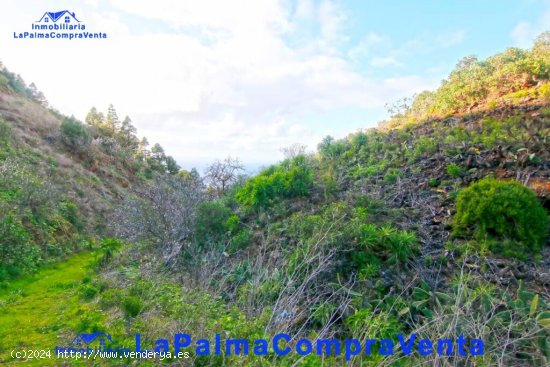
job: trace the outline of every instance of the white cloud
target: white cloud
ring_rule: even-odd
[[[315,9],[314,5],[312,0],[297,0],[295,15],[298,18],[303,18],[307,19],[312,17],[314,13]]]
[[[344,24],[347,18],[343,11],[339,7],[334,1],[328,0],[323,0],[320,5],[318,10],[321,29],[321,34],[326,40],[331,41],[336,40],[340,35],[340,31]]]
[[[394,58],[392,57],[374,57],[371,61],[371,65],[377,67],[385,67],[390,66],[397,67],[402,66],[402,63],[401,63]]]
[[[531,22],[523,21],[518,22],[511,32],[510,35],[515,44],[520,47],[526,48],[531,47],[535,38],[543,32],[550,30],[550,1],[546,1],[547,5],[547,10],[542,13],[539,19]]]
[[[362,38],[357,45],[350,49],[348,53],[350,57],[355,60],[359,59],[370,54],[375,47],[380,45],[380,44],[384,43],[384,38],[380,35],[374,32],[370,32]]]
[[[293,11],[286,1],[270,0],[215,1],[145,0],[111,0],[110,6],[90,0],[72,8],[91,29],[109,32],[108,40],[56,41],[2,39],[2,58],[6,65],[43,89],[53,106],[68,114],[73,114],[82,119],[92,105],[104,110],[109,103],[114,104],[120,115],[130,114],[139,130],[153,142],[160,142],[169,153],[188,168],[193,165],[200,166],[229,154],[240,157],[248,165],[266,164],[281,159],[280,148],[299,141],[313,149],[322,136],[331,133],[342,136],[353,130],[334,121],[329,131],[301,122],[308,113],[317,114],[333,109],[348,108],[376,109],[399,96],[417,91],[427,82],[412,76],[386,80],[374,79],[361,74],[337,49],[342,44],[346,15],[336,3],[327,0],[317,4],[304,0]],[[7,0],[0,8],[11,15],[0,26],[0,34],[11,35],[14,30],[27,30],[39,11],[64,9],[67,5],[61,0],[55,0],[45,9],[42,1],[34,0],[23,3]],[[293,46],[287,42],[288,37],[299,37],[300,25],[295,23],[301,17],[316,22],[320,30],[310,45]],[[367,48],[383,41],[374,33],[367,36],[363,47]],[[378,59],[378,65],[397,65],[397,61]]]

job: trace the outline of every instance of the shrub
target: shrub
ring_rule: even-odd
[[[36,245],[32,242],[31,236],[19,220],[9,213],[7,216],[0,216],[0,280],[6,280],[18,276],[24,271],[30,272],[34,270],[41,260],[40,256],[40,252]]]
[[[430,187],[435,187],[439,186],[439,182],[437,178],[433,177],[429,179],[428,183]]]
[[[247,181],[245,185],[236,193],[235,199],[243,205],[257,209],[263,207],[267,207],[273,204],[275,200],[285,198],[292,198],[308,195],[313,182],[313,176],[311,168],[307,166],[305,156],[301,155],[294,158],[295,159],[285,161],[278,166],[273,166],[263,171],[257,176]]]
[[[447,174],[454,178],[458,178],[462,173],[462,168],[457,165],[453,163],[447,165],[446,170]]]
[[[0,142],[4,145],[8,145],[12,137],[12,130],[11,125],[6,122],[2,119],[0,119]]]
[[[135,296],[126,296],[122,302],[122,308],[124,312],[127,317],[135,317],[143,310],[144,306],[143,302],[137,297]]]
[[[62,121],[61,128],[62,140],[66,146],[70,148],[73,151],[79,153],[85,151],[89,145],[91,141],[91,137],[87,129],[83,124],[76,120],[71,118],[67,118]]]
[[[80,219],[79,212],[77,205],[73,201],[67,200],[59,203],[59,208],[61,215],[79,231],[83,230],[86,224]]]
[[[426,154],[430,155],[434,154],[437,150],[437,146],[434,139],[429,137],[421,137],[416,141],[414,150],[412,153],[412,159],[416,159]]]
[[[534,192],[519,183],[512,181],[503,181],[486,178],[461,191],[457,198],[456,214],[453,223],[455,235],[471,233],[477,240],[493,239],[502,241],[491,241],[490,246],[493,251],[501,251],[506,255],[520,257],[527,254],[537,252],[547,239],[548,233],[548,216],[545,210],[538,201]]]
[[[86,300],[90,300],[94,298],[99,292],[99,290],[95,285],[89,284],[83,284],[80,290],[80,294],[82,298]]]
[[[234,214],[233,213],[226,221],[224,225],[226,229],[229,233],[233,234],[237,233],[238,230],[240,226],[240,220],[238,216]]]
[[[418,240],[414,232],[408,231],[391,231],[386,234],[385,242],[385,246],[389,249],[390,253],[389,259],[391,263],[396,263],[405,261],[416,253],[418,249]],[[380,234],[384,234],[385,227],[381,227]]]
[[[102,307],[107,309],[115,306],[119,304],[122,297],[121,293],[119,289],[109,289],[104,292],[101,295],[99,302]]]
[[[251,231],[245,228],[232,237],[228,250],[231,253],[235,252],[248,246],[250,243],[252,236],[252,235]]]
[[[418,240],[415,234],[409,231],[397,231],[394,227],[387,225],[379,227],[373,224],[361,224],[356,227],[356,231],[355,235],[360,246],[365,249],[368,255],[373,255],[380,258],[384,258],[393,264],[397,264],[406,260],[418,251]]]
[[[549,72],[550,36],[548,31],[539,36],[531,50],[524,50],[517,48],[510,48],[485,60],[479,60],[474,56],[468,56],[459,61],[455,68],[441,84],[439,88],[432,92],[423,92],[417,95],[411,103],[407,103],[392,116],[392,122],[399,122],[425,118],[429,116],[447,116],[458,111],[467,111],[486,102],[490,110],[496,106],[495,98],[513,93],[513,98],[520,98],[528,96],[536,90],[535,96],[547,98],[549,94],[548,83],[544,83],[535,89],[528,90],[540,81],[548,79]]]
[[[336,140],[331,136],[326,136],[318,146],[318,151],[322,158],[328,160],[335,159],[342,155],[347,149],[346,142],[342,140]]]
[[[384,181],[389,184],[394,183],[396,182],[398,178],[403,176],[402,172],[398,169],[394,168],[389,168],[384,177]]]
[[[198,207],[198,209],[195,226],[195,235],[198,242],[203,245],[210,243],[215,243],[220,241],[226,232],[226,223],[231,215],[231,210],[220,202],[203,202]]]

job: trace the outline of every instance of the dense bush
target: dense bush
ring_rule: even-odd
[[[136,317],[142,311],[144,307],[144,303],[136,296],[128,296],[123,299],[121,306],[123,310],[126,317],[131,318]]]
[[[39,249],[32,241],[31,236],[18,219],[9,214],[5,216],[0,214],[0,280],[8,279],[17,276],[23,271],[33,270],[39,262],[41,257]]]
[[[0,141],[3,145],[7,145],[10,142],[12,134],[12,126],[2,119],[0,119]]]
[[[6,122],[0,118],[0,160],[5,159],[10,156],[11,152],[12,129],[10,125]]]
[[[61,128],[62,140],[72,151],[77,152],[81,152],[87,149],[91,141],[91,137],[87,129],[83,124],[76,120],[71,118],[67,118],[62,121]]]
[[[391,110],[394,120],[416,121],[429,116],[447,116],[455,112],[466,110],[485,103],[489,106],[494,105],[494,98],[520,91],[526,93],[526,89],[539,85],[541,93],[536,93],[537,96],[547,98],[544,84],[538,85],[541,81],[548,80],[550,73],[550,32],[545,32],[538,37],[532,49],[526,50],[515,48],[510,48],[485,60],[479,60],[474,56],[468,56],[459,61],[455,68],[436,91],[425,91],[417,95],[411,102],[407,101],[403,102],[396,111]]]
[[[67,199],[61,200],[58,193],[49,182],[37,175],[33,168],[29,167],[14,159],[0,161],[0,277],[5,279],[14,277],[24,272],[32,272],[46,258],[68,252],[69,247],[77,243],[79,232],[84,229],[85,224],[80,217],[79,210],[75,203]]]
[[[217,243],[222,239],[228,230],[226,224],[231,215],[231,210],[220,202],[203,202],[198,207],[195,228],[195,236],[200,245],[205,246]]]
[[[450,163],[452,164],[447,165],[445,171],[446,169],[446,173],[450,175],[451,177],[455,178],[459,177],[462,173],[462,168],[456,164],[454,163]]]
[[[455,234],[464,234],[471,233],[477,239],[481,241],[489,239],[490,247],[495,251],[508,255],[521,256],[537,252],[546,241],[548,236],[548,216],[544,208],[538,201],[534,192],[521,184],[513,181],[502,181],[489,178],[480,181],[461,191],[458,195],[454,222]]]
[[[307,164],[305,156],[301,155],[291,160],[286,161],[277,166],[273,166],[265,170],[255,177],[251,179],[237,192],[235,197],[237,201],[246,206],[254,208],[268,207],[277,199],[298,197],[308,195],[313,182],[313,176],[311,168]]]
[[[415,234],[409,231],[399,231],[391,226],[387,225],[379,227],[373,224],[361,224],[356,227],[356,235],[359,245],[366,250],[367,253],[383,258],[394,264],[405,261],[418,251],[418,240]]]

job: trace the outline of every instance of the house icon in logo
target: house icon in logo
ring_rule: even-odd
[[[37,23],[57,23],[61,18],[63,23],[67,24],[76,23],[80,23],[80,21],[75,17],[75,13],[67,10],[55,12],[46,12],[40,19]]]
[[[101,347],[105,347],[105,338],[112,342],[112,339],[110,335],[104,332],[97,332],[88,334],[85,333],[77,334],[73,340],[70,345],[79,347],[88,346],[93,342],[98,339]]]

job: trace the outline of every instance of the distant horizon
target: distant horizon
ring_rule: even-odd
[[[528,48],[550,22],[550,1],[540,0],[474,2],[470,1],[426,1],[409,4],[395,1],[357,4],[350,1],[281,1],[225,3],[216,2],[182,3],[160,0],[156,2],[121,0],[88,0],[69,5],[61,1],[53,1],[46,6],[41,2],[7,0],[0,7],[11,15],[0,25],[3,42],[2,62],[10,71],[20,74],[28,84],[34,82],[56,110],[83,120],[92,106],[103,112],[112,102],[121,118],[129,114],[141,135],[160,145],[185,169],[197,168],[201,173],[209,163],[227,156],[238,157],[250,172],[283,159],[280,149],[301,142],[312,152],[324,136],[343,137],[360,129],[372,127],[388,117],[384,105],[425,90],[436,88],[461,58],[473,54],[482,59],[508,47]],[[14,39],[13,33],[27,28],[46,12],[55,12],[69,9],[91,32],[100,31],[108,33],[107,39],[40,40]]]

